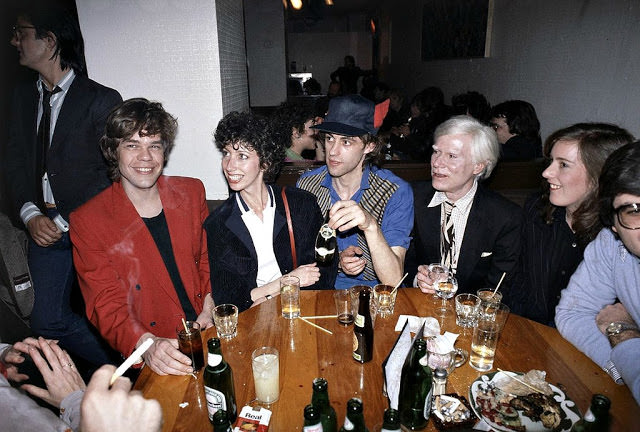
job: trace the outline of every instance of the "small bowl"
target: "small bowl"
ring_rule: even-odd
[[[462,428],[470,429],[474,425],[475,425],[478,419],[471,407],[469,403],[465,397],[454,393],[449,393],[444,395],[458,399],[466,408],[470,412],[470,417],[465,420],[457,422],[452,421],[448,422],[442,421],[433,411],[435,408],[435,401],[433,402],[432,407],[432,412],[430,417],[433,421],[437,429],[441,431],[444,430],[452,430]]]

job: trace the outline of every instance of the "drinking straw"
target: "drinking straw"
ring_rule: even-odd
[[[155,341],[151,338],[147,338],[116,370],[112,376],[110,380],[110,386],[121,376],[139,359],[153,343]]]
[[[503,272],[502,276],[499,281],[492,294],[491,297],[493,297],[496,293],[504,279],[506,275],[506,272]]]
[[[302,317],[297,317],[301,320],[306,323],[331,335],[333,335],[334,334],[330,331],[309,321]]]
[[[401,284],[408,275],[408,273],[405,273],[404,275],[394,288],[390,294],[392,296],[393,296]]]
[[[318,316],[303,316],[305,317],[300,316],[299,318],[310,319],[323,319],[336,318],[339,316],[335,315],[322,315]]]
[[[186,322],[184,318],[180,318],[182,319],[182,323],[184,327],[186,334],[188,335],[190,332],[187,326]]]
[[[499,372],[503,372],[506,376],[518,382],[539,393],[544,394],[544,392],[537,388],[529,384],[515,376],[507,373],[498,367],[497,369]]]

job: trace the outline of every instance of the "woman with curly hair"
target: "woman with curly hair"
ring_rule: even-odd
[[[614,125],[601,123],[580,123],[557,131],[550,135],[544,146],[544,156],[550,160],[548,168],[541,174],[546,180],[543,193],[531,197],[524,206],[525,219],[522,235],[522,250],[519,271],[510,290],[512,310],[526,317],[547,325],[554,326],[555,308],[559,301],[561,292],[568,284],[570,278],[583,258],[584,250],[602,228],[598,215],[597,193],[599,176],[606,159],[614,150],[634,140],[629,132]]]
[[[284,158],[285,147],[274,138],[273,130],[266,121],[249,113],[232,112],[221,120],[215,131],[215,142],[222,155],[222,170],[232,193],[229,198],[208,217],[203,226],[207,233],[213,298],[216,304],[229,303],[237,305],[240,312],[280,294],[279,281],[285,273],[300,278],[300,286],[311,289],[332,288],[336,269],[331,267],[318,268],[315,262],[314,249],[315,238],[323,221],[315,196],[307,192],[294,188],[288,188],[284,191],[278,186],[269,183],[275,179]],[[298,268],[294,267],[284,200],[285,195],[287,200],[292,224]]]

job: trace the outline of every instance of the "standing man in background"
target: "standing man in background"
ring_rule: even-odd
[[[35,301],[31,318],[32,329],[35,334],[59,341],[62,347],[96,365],[111,362],[106,346],[85,318],[71,310],[71,291],[76,279],[68,230],[69,213],[110,184],[99,146],[107,115],[122,99],[118,92],[94,82],[87,77],[83,40],[77,20],[69,11],[56,7],[55,2],[29,2],[18,16],[10,42],[17,50],[20,64],[39,73],[38,80],[15,88],[12,108],[6,164],[6,177],[13,204],[30,235],[28,259],[35,291]]]

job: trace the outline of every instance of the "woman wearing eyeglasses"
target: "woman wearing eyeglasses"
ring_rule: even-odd
[[[541,174],[546,181],[542,193],[530,198],[525,205],[525,220],[522,233],[523,246],[518,273],[507,296],[514,312],[547,325],[554,326],[555,308],[559,301],[561,292],[567,286],[571,276],[583,258],[584,249],[596,236],[602,227],[598,214],[597,192],[599,175],[606,159],[614,150],[632,141],[633,137],[625,130],[614,125],[599,123],[581,123],[553,132],[545,142],[544,153],[549,160],[549,167]]]

